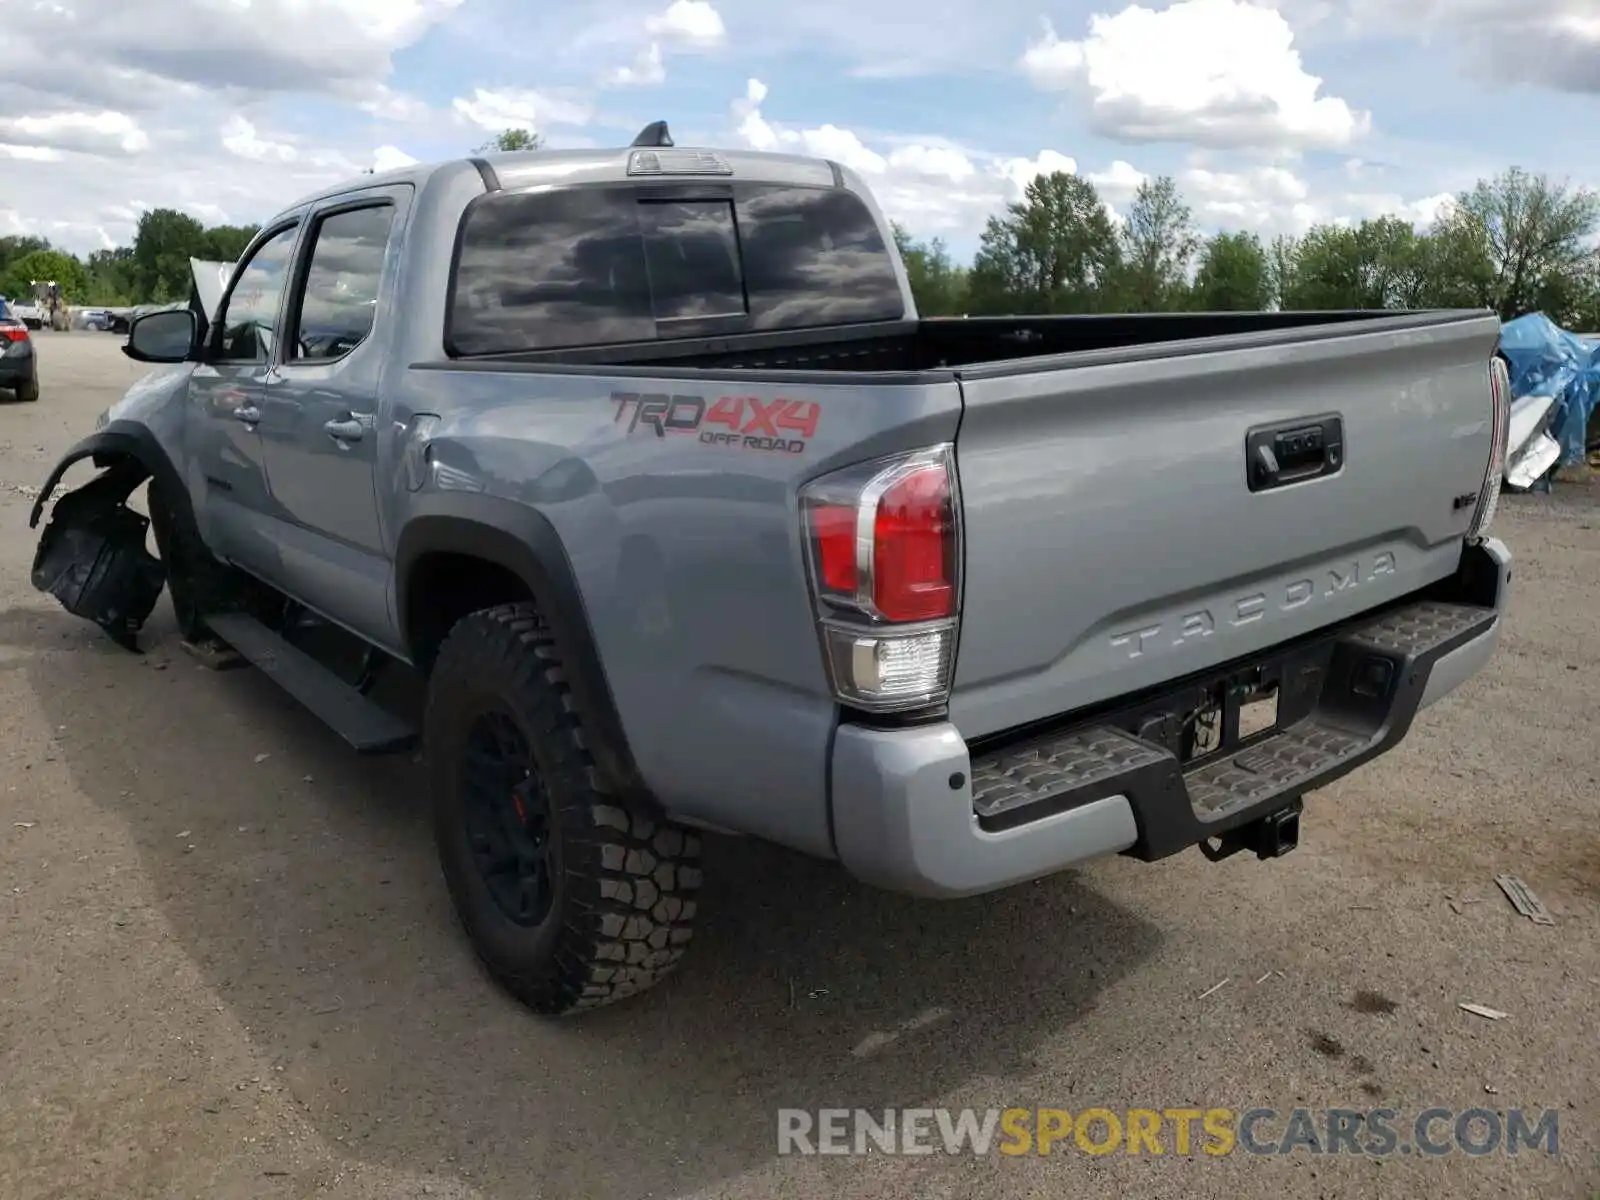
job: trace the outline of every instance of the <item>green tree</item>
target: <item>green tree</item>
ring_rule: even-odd
[[[1456,239],[1459,247],[1476,245],[1482,249],[1465,254],[1458,262],[1481,265],[1486,257],[1489,270],[1487,302],[1506,320],[1531,311],[1543,311],[1559,322],[1583,293],[1582,283],[1595,255],[1589,244],[1600,226],[1600,193],[1588,188],[1577,188],[1513,167],[1492,179],[1481,181],[1459,197],[1453,209],[1440,224],[1442,232]]]
[[[1331,225],[1320,225],[1312,228],[1294,244],[1292,254],[1284,266],[1281,298],[1284,309],[1301,310],[1359,308],[1359,274],[1358,251],[1353,230]]]
[[[96,305],[121,306],[137,303],[140,299],[135,292],[132,274],[133,251],[130,246],[92,251],[85,265],[86,281],[85,303]]]
[[[86,292],[86,280],[83,264],[70,254],[60,251],[47,249],[35,251],[12,260],[0,285],[0,294],[31,301],[33,281],[54,281],[59,284],[63,301],[70,303],[78,301]]]
[[[971,312],[978,313],[1066,313],[1095,311],[1103,307],[1102,289],[1118,268],[1121,255],[1114,227],[1093,185],[1073,173],[1055,172],[1030,181],[1021,202],[1009,204],[1004,216],[989,217],[969,278]]]
[[[1297,264],[1299,240],[1293,236],[1280,234],[1274,238],[1268,249],[1268,275],[1272,309],[1285,309],[1289,307],[1286,299],[1297,287]]]
[[[1207,241],[1201,253],[1192,292],[1192,307],[1206,311],[1261,311],[1270,308],[1273,298],[1271,271],[1267,251],[1254,233],[1221,233]]]
[[[1425,282],[1423,304],[1432,307],[1496,308],[1495,266],[1490,256],[1487,240],[1477,222],[1452,210],[1440,217],[1421,241],[1419,248]]]
[[[134,292],[142,302],[162,302],[185,299],[193,286],[189,258],[206,258],[206,231],[198,220],[175,209],[159,208],[142,213],[138,222],[134,242],[130,277]]]
[[[52,249],[48,240],[40,237],[22,235],[0,236],[0,282],[9,278],[11,265],[17,260],[34,253]]]
[[[917,242],[903,226],[895,222],[892,227],[896,247],[903,261],[919,314],[924,317],[958,315],[966,310],[966,272],[954,265],[942,239],[936,238],[927,243]]]
[[[1181,307],[1187,295],[1189,270],[1201,242],[1192,225],[1192,215],[1171,177],[1164,176],[1141,183],[1120,232],[1121,268],[1117,275],[1118,304],[1128,311],[1143,312],[1163,311]]]
[[[1426,238],[1419,236],[1408,222],[1388,215],[1353,227],[1325,224],[1314,227],[1294,246],[1287,281],[1282,292],[1284,307],[1294,309],[1381,309],[1412,308],[1432,303],[1434,258]]]
[[[475,148],[476,153],[508,152],[538,150],[544,144],[541,135],[527,128],[509,128],[502,131]]]
[[[1426,238],[1418,235],[1409,222],[1392,215],[1362,222],[1356,231],[1362,259],[1364,307],[1417,308],[1426,304],[1432,260],[1425,250]]]
[[[1577,297],[1572,306],[1568,320],[1568,327],[1579,333],[1600,333],[1600,255],[1592,258],[1577,282]],[[1591,434],[1600,433],[1600,408],[1590,423]]]
[[[202,253],[195,256],[209,261],[236,262],[259,231],[259,225],[223,225],[209,228],[205,230],[201,245]]]

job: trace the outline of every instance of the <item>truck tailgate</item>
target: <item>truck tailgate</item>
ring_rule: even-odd
[[[965,738],[980,737],[1118,697],[1255,653],[1417,590],[1453,571],[1482,486],[1493,434],[1489,365],[1500,327],[1494,315],[1450,313],[1431,323],[1386,320],[1160,348],[1076,355],[1041,368],[999,364],[962,371],[964,410],[956,446],[965,539],[964,599],[951,716]]]

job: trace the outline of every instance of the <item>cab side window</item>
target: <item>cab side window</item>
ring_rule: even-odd
[[[273,348],[280,302],[286,282],[298,227],[290,226],[273,235],[258,248],[243,268],[217,319],[221,332],[215,360],[233,362],[263,362],[269,359]]]
[[[338,359],[351,352],[369,336],[373,326],[382,272],[395,211],[391,204],[385,203],[334,213],[317,224],[303,292],[296,303],[296,341],[288,354],[289,361],[306,363]]]

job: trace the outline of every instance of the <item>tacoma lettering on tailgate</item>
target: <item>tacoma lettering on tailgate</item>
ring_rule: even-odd
[[[694,434],[701,443],[749,450],[794,454],[804,454],[808,440],[815,436],[821,416],[818,402],[778,397],[769,401],[753,396],[724,396],[709,405],[703,396],[684,394],[615,392],[609,397],[616,406],[615,424],[627,419],[627,433],[632,434],[644,428],[663,438],[670,434]]]
[[[1263,590],[1256,590],[1216,606],[1195,608],[1169,619],[1152,620],[1141,627],[1119,631],[1110,636],[1111,647],[1124,652],[1128,658],[1138,658],[1147,653],[1176,648],[1212,636],[1219,624],[1227,628],[1237,628],[1256,622],[1272,612],[1291,612],[1315,601],[1337,595],[1395,571],[1396,564],[1393,552],[1381,551],[1364,565],[1358,558]]]

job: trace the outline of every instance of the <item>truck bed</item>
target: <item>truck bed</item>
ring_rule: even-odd
[[[816,377],[817,373],[958,374],[966,378],[1014,370],[1017,360],[1084,356],[1079,365],[1338,337],[1358,333],[1409,329],[1483,317],[1478,310],[1341,310],[1321,311],[1020,316],[922,319],[849,327],[466,357],[418,365],[434,369],[583,368],[713,372],[775,371]]]

